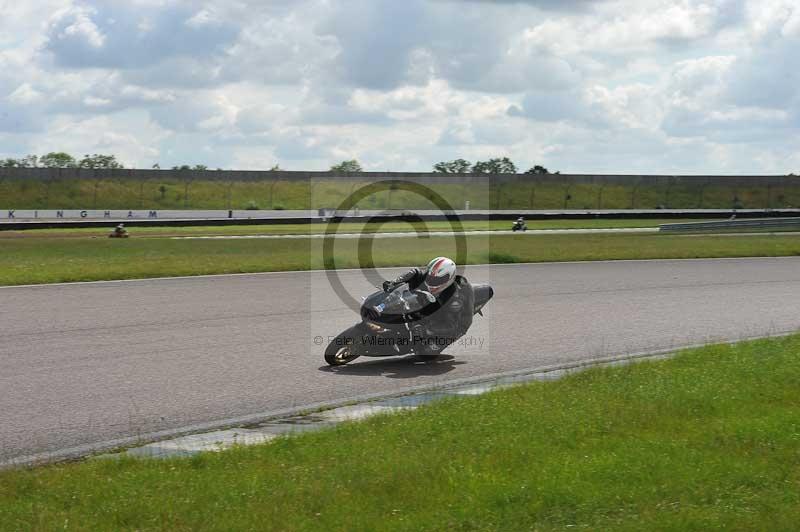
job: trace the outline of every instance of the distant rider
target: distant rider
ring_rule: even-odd
[[[437,257],[429,262],[425,269],[413,268],[393,281],[384,281],[383,286],[384,291],[390,291],[404,283],[408,283],[410,291],[416,294],[419,299],[423,319],[411,323],[411,331],[415,340],[424,339],[420,344],[422,354],[434,354],[464,335],[472,324],[474,309],[474,296],[472,287],[465,277],[457,275],[455,262],[446,257]]]
[[[112,236],[119,237],[124,237],[126,236],[128,232],[127,230],[124,226],[124,224],[120,223],[115,228]]]

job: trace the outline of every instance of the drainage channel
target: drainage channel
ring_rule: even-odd
[[[166,458],[190,456],[203,452],[217,452],[239,445],[262,444],[279,437],[330,427],[342,422],[361,420],[374,415],[412,410],[424,405],[447,398],[480,394],[528,382],[555,380],[572,373],[595,367],[623,365],[643,359],[651,360],[667,358],[675,352],[671,351],[629,356],[560,368],[544,369],[531,373],[499,377],[487,382],[465,384],[447,388],[373,400],[358,404],[343,406],[312,413],[275,419],[245,426],[183,436],[126,449],[120,452],[100,455],[94,458],[103,459],[124,457],[151,458]]]

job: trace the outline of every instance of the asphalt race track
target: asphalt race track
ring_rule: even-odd
[[[612,228],[590,229],[551,229],[529,230],[522,232],[516,232],[512,230],[476,230],[455,232],[451,231],[432,231],[423,233],[431,237],[451,237],[456,235],[475,236],[524,235],[533,236],[559,234],[645,233],[659,233],[659,227],[650,227],[648,228]],[[313,234],[265,235],[261,234],[249,235],[224,235],[202,236],[176,236],[171,238],[175,240],[216,240],[249,239],[322,239],[329,236],[323,233]],[[374,238],[418,238],[421,233],[411,232],[350,233],[336,232],[334,238],[361,239],[367,236]]]
[[[333,372],[323,362],[319,337],[334,336],[358,318],[334,293],[324,272],[260,274],[0,288],[0,463],[24,462],[33,455],[56,457],[67,448],[86,450],[92,446],[158,432],[167,434],[181,428],[220,425],[234,418],[247,418],[317,403],[382,392],[398,392],[411,387],[585,359],[800,330],[800,258],[566,263],[469,267],[467,273],[472,282],[491,282],[497,293],[469,333],[469,345],[454,346],[435,363],[412,358],[360,359]],[[372,288],[359,271],[340,272],[343,283],[354,296],[366,295]]]

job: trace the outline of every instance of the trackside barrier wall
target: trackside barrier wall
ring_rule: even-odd
[[[800,230],[800,218],[755,219],[702,222],[667,224],[663,224],[659,226],[660,231],[665,232],[706,232],[729,231],[767,231]]]
[[[107,228],[119,222],[123,222],[130,227],[168,227],[246,225],[274,225],[324,223],[330,221],[336,221],[344,223],[387,222],[447,221],[449,216],[428,214],[381,214],[366,216],[299,217],[286,216],[270,218],[198,218],[194,219],[166,218],[79,220],[22,220],[0,221],[0,230],[16,230],[58,228]],[[636,219],[701,218],[730,217],[734,211],[716,210],[684,211],[642,210],[629,211],[544,212],[528,212],[524,211],[484,213],[458,212],[458,217],[461,221],[514,220],[521,214],[528,220],[589,219]],[[739,217],[796,216],[800,224],[800,210],[766,211],[753,210],[736,212]],[[674,225],[693,225],[691,224],[670,224]]]

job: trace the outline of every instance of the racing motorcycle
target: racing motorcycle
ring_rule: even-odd
[[[325,361],[332,366],[338,366],[346,364],[361,356],[377,357],[418,354],[415,349],[420,338],[413,336],[412,325],[424,316],[425,308],[420,306],[418,295],[410,291],[407,283],[403,283],[388,293],[380,290],[363,299],[360,311],[362,321],[341,333],[329,342],[324,354]],[[483,315],[482,310],[495,293],[489,284],[474,284],[472,288],[474,299],[474,314]],[[436,355],[422,354],[427,357]]]
[[[524,220],[520,218],[515,221],[512,225],[512,230],[513,232],[520,231],[527,231],[528,227]]]

